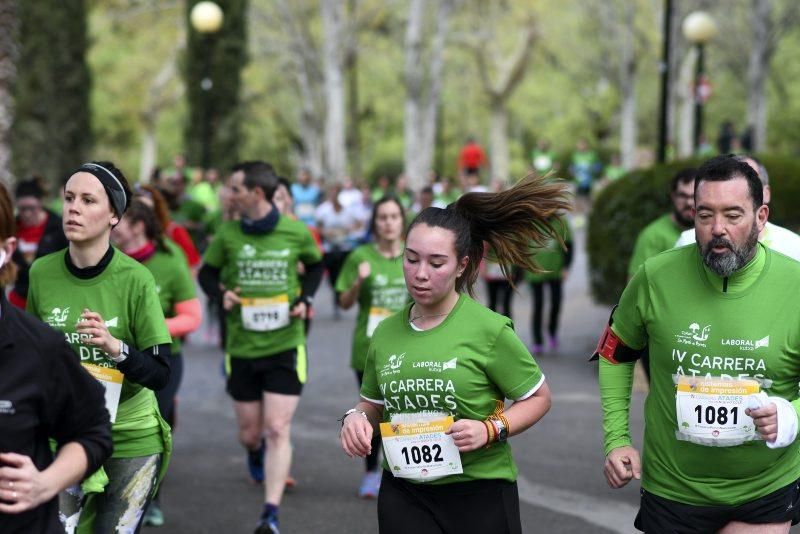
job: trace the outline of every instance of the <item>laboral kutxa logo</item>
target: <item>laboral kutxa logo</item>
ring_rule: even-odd
[[[457,357],[455,357],[445,362],[435,361],[422,361],[414,362],[412,367],[417,368],[422,368],[426,369],[431,372],[436,373],[440,373],[444,371],[452,369],[456,369],[457,363]]]
[[[705,348],[711,329],[711,325],[707,325],[702,327],[695,321],[688,326],[688,328],[675,335],[676,341],[681,344],[691,345]]]
[[[753,351],[762,348],[769,348],[770,337],[769,335],[757,340],[745,339],[733,339],[735,338],[727,339],[723,338],[720,343],[724,346],[730,346],[737,347],[743,351]]]

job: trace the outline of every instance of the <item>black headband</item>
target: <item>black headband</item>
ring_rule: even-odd
[[[107,168],[92,162],[84,163],[76,172],[85,172],[93,175],[101,182],[109,198],[111,204],[118,217],[121,217],[127,208],[128,200],[127,196],[120,180]]]

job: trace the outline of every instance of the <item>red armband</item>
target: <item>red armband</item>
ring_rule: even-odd
[[[616,334],[611,327],[613,323],[613,314],[616,309],[615,306],[608,323],[600,337],[595,351],[590,361],[596,360],[600,357],[613,364],[634,362],[640,358],[645,349],[634,349],[626,345]]]

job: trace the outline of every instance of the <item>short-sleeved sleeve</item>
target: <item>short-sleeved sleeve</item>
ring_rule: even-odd
[[[157,296],[154,278],[147,272],[141,283],[141,288],[134,311],[132,326],[135,338],[134,343],[136,349],[141,350],[157,345],[172,343],[168,332],[163,312]]]
[[[520,400],[534,393],[544,381],[544,375],[525,345],[514,332],[509,324],[503,327],[498,336],[487,364],[487,374],[492,381],[509,400]]]
[[[358,267],[361,260],[360,254],[355,251],[348,255],[342,268],[335,285],[335,290],[338,292],[342,292],[346,291],[352,287],[358,277]]]
[[[219,229],[219,230],[208,246],[203,256],[203,262],[208,265],[215,268],[222,268],[225,262],[224,241],[224,226]]]
[[[301,262],[307,265],[318,263],[322,258],[321,253],[309,229],[304,226],[302,234],[303,236],[300,244],[300,248],[298,256]]]
[[[367,356],[360,393],[361,397],[368,401],[378,404],[384,405],[383,395],[381,395],[377,379],[377,374],[375,364],[375,351],[371,344],[367,354]]]
[[[647,334],[645,326],[645,318],[649,304],[647,288],[647,275],[643,265],[638,270],[623,292],[613,316],[612,330],[628,347],[639,349],[647,345]]]
[[[175,281],[174,296],[175,302],[182,302],[196,298],[196,289],[194,284],[194,280],[186,262],[180,257],[181,261],[174,261],[175,268],[178,272],[174,276]]]

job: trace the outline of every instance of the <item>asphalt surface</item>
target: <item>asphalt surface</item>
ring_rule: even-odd
[[[595,365],[586,361],[607,318],[608,308],[594,305],[587,295],[586,261],[581,244],[583,235],[578,231],[575,263],[565,287],[560,350],[538,358],[553,393],[553,408],[537,426],[511,440],[518,467],[523,532],[574,533],[636,532],[632,525],[638,500],[638,485],[614,491],[607,487],[602,474],[603,456],[601,418]],[[344,312],[339,320],[333,318],[330,287],[325,283],[317,296],[317,311],[309,341],[309,377],[293,427],[294,460],[292,474],[299,484],[286,495],[281,506],[282,533],[332,533],[355,534],[377,532],[376,502],[357,499],[356,494],[363,468],[362,460],[352,460],[342,453],[338,440],[338,417],[357,400],[356,378],[348,365],[355,311]],[[263,489],[249,481],[245,464],[245,455],[236,438],[236,426],[231,402],[225,393],[221,367],[222,355],[204,330],[194,334],[184,348],[186,370],[180,395],[173,461],[162,491],[162,504],[167,523],[161,528],[144,528],[146,533],[252,533],[263,502]],[[530,345],[530,288],[521,285],[514,301],[514,318],[519,336]],[[643,394],[636,393],[633,401],[632,430],[636,440],[641,436]]]

